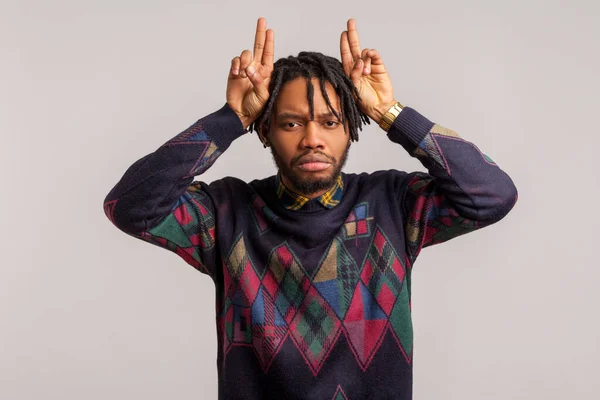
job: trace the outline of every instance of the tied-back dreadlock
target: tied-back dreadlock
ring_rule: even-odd
[[[321,91],[328,107],[331,111],[342,124],[346,131],[346,122],[348,122],[349,133],[352,141],[358,141],[358,129],[362,130],[362,123],[370,124],[368,116],[361,111],[358,106],[359,97],[358,92],[352,81],[345,73],[341,61],[318,52],[310,52],[302,51],[296,56],[290,56],[278,60],[274,63],[274,67],[268,89],[270,96],[261,113],[248,129],[250,132],[254,131],[258,132],[259,127],[264,126],[269,132],[275,101],[284,84],[298,77],[307,77],[307,93],[311,120],[314,120],[314,89],[311,78],[317,78],[319,82]],[[340,99],[341,116],[333,107],[325,89],[325,82],[330,82]]]

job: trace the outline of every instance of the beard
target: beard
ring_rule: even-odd
[[[270,147],[273,159],[281,174],[286,177],[293,186],[293,189],[302,195],[309,196],[315,193],[329,189],[336,183],[337,178],[344,166],[347,160],[351,143],[349,140],[344,152],[339,160],[320,151],[308,151],[292,159],[288,166],[273,146]],[[332,165],[331,172],[328,176],[312,178],[304,178],[293,168],[300,158],[312,153],[321,155],[328,158]]]

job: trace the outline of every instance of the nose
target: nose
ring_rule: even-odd
[[[301,148],[306,149],[322,149],[326,146],[323,140],[323,134],[319,122],[315,121],[308,121],[308,122],[304,131],[304,135],[300,144]]]

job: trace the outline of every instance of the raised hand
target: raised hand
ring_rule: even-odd
[[[354,19],[347,20],[347,31],[342,32],[340,43],[340,50],[343,67],[346,74],[353,82],[357,89],[361,99],[359,106],[363,112],[376,122],[379,123],[383,114],[392,106],[396,103],[393,92],[392,83],[381,58],[377,50],[366,48],[361,51],[358,33]]]
[[[268,87],[273,69],[274,59],[274,32],[270,29],[266,29],[267,24],[265,18],[261,17],[257,22],[253,54],[248,50],[244,50],[240,56],[232,58],[227,84],[226,101],[241,119],[244,128],[248,127],[259,115],[269,97]]]

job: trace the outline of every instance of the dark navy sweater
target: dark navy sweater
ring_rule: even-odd
[[[230,176],[210,183],[193,180],[209,168],[233,141],[246,132],[236,114],[227,105],[200,120],[133,164],[104,199],[104,213],[119,229],[132,236],[175,252],[186,262],[212,278],[216,288],[216,321],[218,336],[217,368],[220,399],[412,399],[413,333],[411,319],[411,271],[421,249],[500,221],[517,201],[517,191],[510,177],[488,156],[453,131],[432,122],[412,108],[404,107],[387,136],[421,161],[429,173],[392,170],[358,174],[342,174],[343,192],[340,203],[333,207],[325,207],[314,198],[296,211],[286,208],[277,194],[275,176],[247,183]]]

